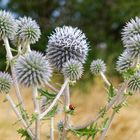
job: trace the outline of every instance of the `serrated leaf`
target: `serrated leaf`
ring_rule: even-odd
[[[56,114],[58,107],[57,105],[53,107],[51,111],[49,111],[47,115],[43,118],[43,120],[47,120],[54,116]]]
[[[104,107],[102,107],[99,111],[100,116],[103,118],[106,113],[106,106]]]
[[[40,91],[41,96],[44,96],[48,99],[46,100],[54,99],[56,96],[56,94],[48,92],[48,90],[38,89],[39,93]]]
[[[123,78],[126,80],[130,79],[134,74],[136,71],[136,69],[132,68],[128,69],[127,71],[123,72]]]
[[[116,95],[115,90],[112,84],[111,84],[108,89],[107,94],[108,92],[108,102],[110,102],[112,98]]]
[[[80,137],[86,136],[86,140],[90,140],[88,139],[92,138],[92,140],[94,140],[95,136],[99,130],[97,126],[97,124],[93,124],[95,125],[91,125],[89,128],[87,127],[83,129],[75,130],[71,130],[74,134]]]
[[[103,128],[106,128],[108,124],[109,118],[108,117],[104,119],[103,124]]]
[[[37,118],[38,114],[34,113],[32,113],[30,123],[32,124]]]
[[[17,130],[18,134],[21,134],[21,138],[25,137],[25,140],[32,140],[26,129],[21,128]]]

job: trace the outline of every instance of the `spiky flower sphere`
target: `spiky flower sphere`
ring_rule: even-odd
[[[140,72],[138,72],[133,76],[132,77],[129,81],[128,86],[128,87],[130,90],[135,92],[140,91]]]
[[[93,60],[90,66],[91,73],[94,74],[100,74],[98,73],[102,72],[104,73],[106,70],[106,65],[103,60],[99,59],[95,60]]]
[[[122,32],[122,40],[125,45],[129,39],[132,38],[133,38],[134,35],[136,35],[140,34],[140,18],[139,17],[135,17],[135,19],[132,19],[127,23]]]
[[[62,71],[64,75],[65,78],[69,78],[71,81],[75,81],[80,79],[83,73],[83,67],[81,62],[75,60],[71,60],[69,61],[65,63],[64,63]]]
[[[22,17],[24,18],[19,18],[19,20],[17,20],[18,28],[16,35],[14,39],[15,42],[19,44],[20,43],[27,43],[32,44],[36,43],[39,39],[41,34],[40,29],[40,28],[34,19],[33,21],[32,18],[28,17]]]
[[[117,71],[119,71],[121,73],[127,70],[132,67],[133,63],[133,59],[131,57],[130,53],[126,51],[124,51],[119,57],[117,63],[117,68],[116,66]]]
[[[88,45],[87,40],[85,35],[80,29],[71,27],[72,26],[64,26],[61,28],[62,27],[57,27],[54,32],[53,32],[49,38],[47,49],[47,55],[50,62],[55,68],[61,71],[64,63],[71,59],[77,60],[82,63],[84,63],[86,59],[88,51]]]
[[[14,34],[15,36],[16,30],[16,26],[17,28],[15,20],[13,16],[10,12],[0,10],[0,39],[2,39],[6,37],[10,39],[13,38]]]
[[[18,81],[22,84],[29,87],[30,86],[42,86],[47,82],[49,81],[52,74],[52,70],[48,62],[44,56],[40,53],[35,51],[32,51],[24,55],[19,57],[17,60],[16,67],[15,65],[16,71],[16,73]]]
[[[6,95],[9,91],[12,85],[12,80],[11,76],[7,73],[3,72],[0,72],[0,93],[6,93]]]
[[[140,35],[138,34],[139,35],[134,35],[134,36],[130,38],[124,46],[131,55],[132,59],[133,58],[139,57],[140,53]]]

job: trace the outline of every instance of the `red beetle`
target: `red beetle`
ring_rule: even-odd
[[[70,110],[74,110],[75,108],[76,107],[72,104],[70,104],[69,107]]]

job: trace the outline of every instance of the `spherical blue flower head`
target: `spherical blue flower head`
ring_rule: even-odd
[[[138,17],[134,17],[136,18],[132,19],[128,22],[126,24],[122,31],[122,40],[124,44],[124,46],[127,42],[127,40],[128,42],[130,38],[133,38],[133,36],[140,34],[140,18]]]
[[[104,73],[106,70],[106,65],[103,60],[99,59],[95,60],[93,60],[90,66],[91,73],[94,74],[100,74],[98,73],[102,72]]]
[[[64,63],[72,59],[76,60],[82,63],[84,63],[87,57],[89,47],[88,46],[87,40],[85,35],[80,29],[71,27],[72,26],[64,26],[62,27],[57,27],[54,32],[53,32],[49,38],[49,39],[47,47],[47,55],[50,62],[54,67],[60,71],[61,71]]]
[[[22,84],[29,87],[30,86],[43,86],[49,81],[51,76],[52,76],[52,70],[48,61],[41,53],[34,51],[32,51],[28,53],[22,56],[21,56],[17,59],[16,66],[16,73],[18,81]]]
[[[37,24],[35,20],[31,20],[33,19],[29,17],[22,17],[24,18],[19,18],[17,21],[18,29],[16,35],[14,39],[15,42],[19,44],[20,43],[27,43],[32,44],[36,43],[39,39],[41,34],[39,25]]]
[[[4,39],[6,37],[10,39],[11,39],[15,36],[17,25],[13,16],[11,13],[6,11],[0,10],[0,39]]]
[[[83,66],[81,62],[75,60],[71,60],[69,61],[65,63],[64,63],[62,71],[64,75],[65,78],[69,78],[71,81],[75,81],[80,79],[83,73]]]
[[[117,68],[116,66],[117,71],[119,71],[121,73],[126,71],[133,66],[133,59],[131,58],[131,54],[127,51],[125,50],[119,57],[117,63]]]
[[[6,93],[6,95],[9,91],[12,85],[12,80],[11,76],[7,73],[3,72],[0,72],[0,93]]]

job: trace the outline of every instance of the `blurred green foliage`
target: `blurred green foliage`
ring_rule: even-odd
[[[0,8],[5,9],[12,11],[17,17],[26,15],[31,17],[37,20],[37,21],[41,27],[42,35],[40,41],[31,48],[38,50],[43,51],[45,50],[48,38],[47,37],[52,31],[56,26],[71,25],[75,27],[76,26],[83,30],[87,37],[90,45],[90,50],[87,63],[86,64],[86,70],[89,71],[89,66],[92,60],[98,58],[106,59],[105,60],[109,67],[108,68],[109,74],[115,74],[115,70],[113,70],[115,67],[115,62],[119,54],[123,49],[121,41],[121,30],[126,22],[132,18],[140,15],[139,8],[140,10],[140,0],[0,0]],[[2,63],[2,59],[4,59],[4,51],[3,47],[0,47],[0,69],[5,69],[5,65]]]

